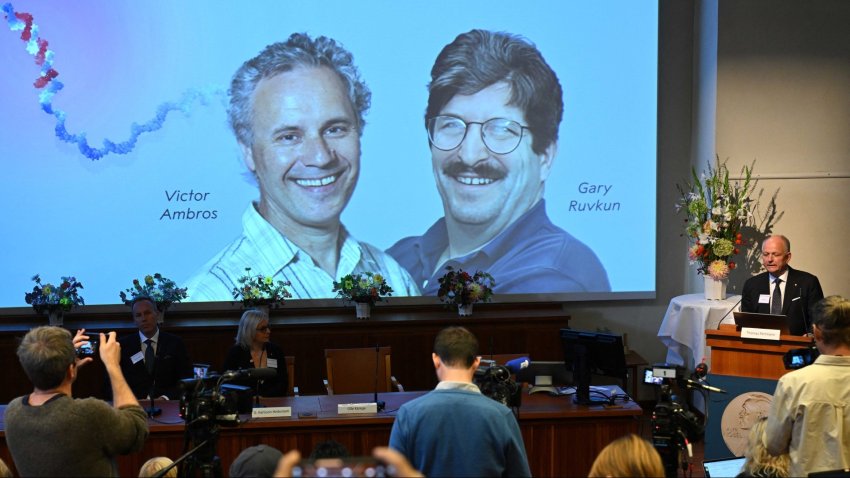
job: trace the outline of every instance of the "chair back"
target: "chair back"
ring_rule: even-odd
[[[327,373],[326,377],[329,393],[340,394],[383,392],[394,391],[391,384],[391,346],[373,347],[342,349],[325,349]]]

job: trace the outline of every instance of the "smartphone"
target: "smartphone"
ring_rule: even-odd
[[[384,464],[378,460],[372,457],[352,457],[350,458],[328,458],[313,460],[302,460],[292,469],[292,476],[297,478],[303,477],[388,477],[386,468]]]
[[[92,357],[96,356],[99,344],[99,335],[90,333],[88,334],[89,338],[88,341],[83,343],[76,351],[78,358]]]

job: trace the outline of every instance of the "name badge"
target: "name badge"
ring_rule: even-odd
[[[760,304],[770,304],[770,295],[768,294],[760,294],[758,302]]]
[[[780,341],[780,330],[776,329],[750,328],[748,327],[742,327],[741,332],[741,337],[751,339],[767,340]]]
[[[130,357],[132,364],[136,364],[144,359],[144,354],[140,351]]]
[[[267,358],[267,367],[272,368],[277,368],[278,366],[278,360],[273,358]]]

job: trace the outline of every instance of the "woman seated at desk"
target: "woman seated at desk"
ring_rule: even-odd
[[[277,370],[277,376],[271,379],[257,380],[248,379],[233,381],[256,388],[260,396],[274,397],[287,395],[288,379],[284,353],[280,347],[270,342],[271,330],[268,317],[265,312],[255,309],[249,309],[244,312],[239,323],[235,344],[229,350],[223,366],[225,371],[255,368],[272,368]]]

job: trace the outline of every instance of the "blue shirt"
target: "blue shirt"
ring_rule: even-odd
[[[390,446],[404,455],[414,467],[428,477],[458,476],[492,477],[507,476],[527,477],[531,476],[524,445],[518,424],[510,409],[500,403],[477,392],[453,387],[436,389],[423,396],[404,404],[399,410],[391,431]]]
[[[611,290],[606,271],[593,251],[583,243],[550,221],[545,210],[545,201],[541,200],[529,210],[482,248],[465,256],[451,259],[442,264],[436,264],[449,244],[445,218],[438,220],[424,235],[404,238],[386,251],[392,256],[409,272],[424,295],[435,296],[439,288],[438,279],[444,275],[446,265],[472,273],[479,270],[490,273],[496,281],[495,293],[607,292]]]

